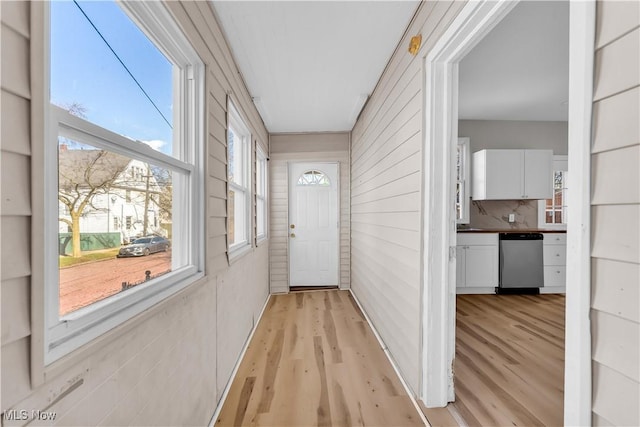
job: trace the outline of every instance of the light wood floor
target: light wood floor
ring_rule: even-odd
[[[511,425],[531,426],[535,425],[558,426],[563,424],[564,329],[565,296],[561,295],[457,295],[456,359],[454,364],[456,401],[453,405],[468,425],[501,426]]]
[[[244,357],[215,425],[290,426],[398,426],[423,425],[417,412],[354,300],[347,291],[327,291],[303,292],[272,296]]]

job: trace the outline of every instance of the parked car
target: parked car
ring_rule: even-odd
[[[145,236],[147,237],[136,238],[132,243],[121,248],[116,258],[136,256],[146,256],[156,252],[167,251],[170,246],[170,241],[163,237],[157,236]]]

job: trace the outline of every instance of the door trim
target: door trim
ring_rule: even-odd
[[[428,407],[442,407],[455,399],[452,368],[455,352],[455,263],[451,261],[456,240],[453,199],[455,181],[452,163],[457,135],[458,63],[518,2],[495,2],[482,0],[467,3],[425,59],[425,125],[423,215],[422,354],[421,397]],[[578,185],[570,191],[570,203],[578,208],[572,209],[568,229],[566,324],[565,363],[564,423],[568,425],[588,425],[591,421],[591,346],[589,313],[590,309],[590,151],[593,71],[595,28],[595,0],[570,3],[569,165],[573,175],[585,178],[574,180]]]
[[[341,183],[340,179],[341,173],[340,169],[341,165],[339,161],[320,161],[307,160],[303,161],[287,161],[287,221],[285,225],[287,256],[287,286],[289,292],[292,286],[291,281],[291,252],[289,234],[290,232],[289,227],[291,215],[291,195],[292,191],[291,184],[291,170],[293,165],[300,164],[319,164],[336,165],[336,182],[337,198],[336,202],[337,216],[337,243],[335,249],[337,256],[337,265],[336,286],[341,290],[341,259],[340,242],[342,226],[341,219],[341,214],[342,210],[341,203]]]

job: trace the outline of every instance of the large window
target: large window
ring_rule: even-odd
[[[248,128],[230,99],[228,105],[228,127],[227,132],[228,156],[228,241],[230,258],[240,253],[245,249],[251,246],[251,151],[251,136]]]
[[[49,94],[48,125],[45,144],[45,202],[51,215],[46,216],[45,255],[46,270],[45,305],[45,362],[50,363],[177,291],[203,275],[203,122],[203,65],[163,5],[157,2],[131,2],[126,4],[111,2],[50,2]]]
[[[267,218],[266,210],[268,205],[267,202],[267,159],[262,149],[258,147],[256,157],[256,229],[257,239],[260,240],[266,238]]]
[[[553,189],[553,198],[539,201],[538,214],[538,223],[541,228],[553,228],[566,229],[567,221],[567,200],[568,180],[569,176],[568,169],[568,157],[565,155],[555,155],[553,163],[553,177],[552,181]]]
[[[466,224],[470,223],[470,202],[471,198],[470,183],[470,163],[471,163],[469,138],[464,137],[458,139],[456,154],[456,197],[455,206],[457,223]]]

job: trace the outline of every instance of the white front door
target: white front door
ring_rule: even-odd
[[[338,254],[339,250],[338,239],[339,230],[338,215],[338,163],[289,163],[289,256],[290,286],[338,286]]]

